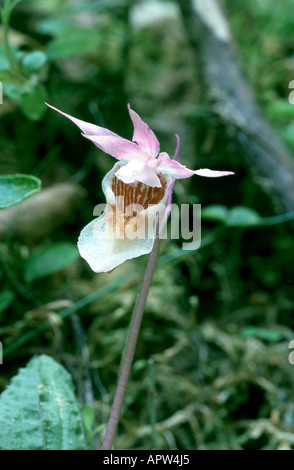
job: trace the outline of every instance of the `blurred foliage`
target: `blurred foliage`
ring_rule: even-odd
[[[128,327],[146,259],[142,257],[124,264],[109,274],[94,274],[73,248],[81,229],[91,220],[94,206],[104,200],[100,181],[115,161],[86,141],[72,124],[44,106],[45,101],[81,119],[101,125],[130,139],[132,130],[127,108],[128,101],[157,134],[163,151],[174,153],[176,132],[181,138],[180,162],[192,168],[233,169],[237,175],[224,179],[195,178],[175,182],[173,201],[179,204],[203,204],[202,247],[194,252],[181,250],[181,240],[164,241],[149,297],[115,447],[121,449],[294,449],[293,367],[288,360],[294,325],[293,214],[276,214],[275,203],[263,195],[256,180],[246,174],[235,143],[226,141],[209,111],[200,104],[196,65],[175,3],[167,1],[136,1],[28,0],[15,3],[14,9],[2,11],[2,44],[0,48],[0,75],[4,95],[0,110],[0,174],[5,175],[25,173],[37,176],[45,189],[18,205],[20,212],[3,209],[9,222],[4,232],[0,230],[0,339],[3,344],[4,362],[1,366],[0,388],[5,390],[12,376],[36,354],[48,354],[63,364],[73,377],[79,402],[87,405],[84,414],[86,429],[92,428],[99,448],[113,395]],[[288,101],[290,81],[294,79],[294,2],[269,0],[223,0],[244,70],[266,115],[289,148],[293,151],[294,108]],[[74,195],[67,199],[65,183],[70,184]]]

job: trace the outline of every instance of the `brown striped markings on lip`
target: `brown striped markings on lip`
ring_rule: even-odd
[[[151,187],[139,182],[134,185],[127,184],[120,180],[115,175],[112,181],[112,190],[116,198],[116,203],[110,206],[111,210],[107,213],[107,221],[112,227],[113,233],[119,233],[121,238],[125,236],[125,229],[130,220],[136,218],[134,221],[133,230],[136,232],[141,225],[145,223],[145,216],[139,216],[143,209],[147,209],[149,205],[156,205],[160,203],[164,197],[168,182],[160,173],[158,176],[163,187]]]
[[[123,196],[124,200],[124,207],[126,208],[132,204],[136,204],[141,205],[144,209],[148,209],[148,205],[152,205],[160,203],[164,196],[167,184],[167,180],[161,175],[158,176],[163,187],[154,187],[148,186],[140,182],[138,182],[134,185],[125,184],[122,180],[119,180],[115,175],[112,181],[112,189],[115,196]]]

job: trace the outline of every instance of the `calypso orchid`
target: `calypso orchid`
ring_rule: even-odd
[[[166,208],[170,204],[173,184],[176,179],[188,178],[194,175],[209,177],[218,177],[234,174],[226,171],[213,171],[208,169],[190,170],[178,162],[179,140],[177,135],[177,150],[172,160],[166,152],[159,152],[160,148],[158,139],[149,127],[128,104],[128,110],[133,123],[134,129],[132,141],[123,138],[105,128],[75,118],[50,105],[47,105],[75,123],[82,131],[82,135],[92,141],[98,148],[119,160],[102,180],[102,188],[106,198],[107,205],[103,214],[88,224],[81,232],[78,242],[78,247],[81,255],[95,272],[109,272],[126,260],[140,256],[151,252],[155,238],[155,224],[156,214],[164,218],[163,212],[169,212]]]

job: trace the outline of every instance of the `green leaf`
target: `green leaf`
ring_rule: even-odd
[[[289,101],[285,99],[281,99],[270,104],[267,108],[267,114],[270,119],[276,122],[278,120],[286,120],[293,119],[294,117],[294,106]]]
[[[37,22],[35,27],[37,32],[41,34],[52,36],[60,35],[64,30],[69,28],[70,26],[70,21],[64,18],[48,17],[49,18],[44,18],[38,22]]]
[[[62,35],[57,37],[50,42],[48,48],[48,55],[51,60],[55,60],[69,57],[77,55],[88,54],[97,52],[97,48],[101,43],[101,37],[99,31],[88,29],[80,29],[76,28],[65,31]]]
[[[12,81],[16,78],[15,77],[14,73],[9,70],[1,70],[0,68],[0,80],[3,81]]]
[[[47,59],[47,57],[45,53],[41,51],[34,51],[26,54],[23,59],[23,63],[22,61],[24,67],[29,73],[33,73],[38,70],[46,63]]]
[[[254,210],[250,208],[243,206],[236,206],[230,209],[223,205],[209,205],[202,210],[201,218],[204,220],[219,222],[223,223],[231,227],[251,227],[260,226],[264,224],[264,219]]]
[[[0,420],[1,424],[0,443],[0,450],[86,450],[88,446],[81,413],[81,408],[75,397],[71,378],[66,370],[49,356],[41,355],[32,359],[25,368],[20,369],[0,398]]]
[[[57,242],[57,243],[47,246],[31,256],[25,264],[24,275],[27,282],[31,282],[61,270],[73,262],[79,255],[77,247],[69,242]]]
[[[82,414],[85,428],[87,432],[89,437],[91,438],[92,434],[92,428],[94,420],[94,414],[93,410],[89,404],[85,404],[82,410]]]
[[[254,326],[250,326],[243,328],[240,333],[243,338],[251,337],[255,337],[272,342],[276,342],[281,340],[283,337],[281,333],[276,331],[266,329]]]
[[[289,125],[285,126],[277,132],[279,132],[279,134],[284,141],[292,152],[294,151],[294,143],[293,130],[294,132],[293,120]],[[294,105],[290,105],[292,106],[293,109],[294,107]]]
[[[0,292],[0,313],[4,311],[12,304],[16,297],[14,292],[9,290],[2,290],[4,291]]]
[[[18,85],[14,83],[8,81],[8,83],[4,78],[3,87],[3,93],[9,98],[14,100],[15,99],[21,99],[25,92],[25,88],[24,85]]]
[[[41,84],[37,84],[31,91],[30,93],[23,96],[21,102],[21,107],[23,112],[29,119],[34,120],[39,120],[45,112],[46,108],[45,104],[44,104],[47,99],[47,93],[45,87]]]
[[[0,209],[6,208],[11,206],[17,204],[28,197],[37,192],[41,189],[41,181],[37,178],[31,175],[17,174],[15,175],[8,175],[0,176]]]
[[[215,204],[217,205],[209,205],[202,209],[201,214],[202,219],[205,220],[219,222],[225,223],[228,216],[229,212],[228,208],[223,205],[219,205]]]
[[[263,220],[257,212],[250,208],[242,206],[236,206],[230,210],[227,218],[225,223],[229,226],[234,227],[242,226],[240,227],[251,227],[258,226],[262,224]]]
[[[97,12],[119,8],[126,7],[128,6],[128,0],[123,1],[121,0],[117,0],[119,1],[112,0],[112,3],[107,0],[101,0],[98,2],[94,2],[92,1],[88,2],[84,2],[80,4],[72,5],[72,6],[71,10],[76,13],[77,12],[90,11]]]
[[[10,64],[7,58],[6,50],[4,44],[2,44],[4,43],[0,44],[0,70],[9,70],[10,68]],[[13,60],[18,60],[18,59],[22,54],[22,52],[17,49],[17,48],[10,44],[10,52],[12,56]]]

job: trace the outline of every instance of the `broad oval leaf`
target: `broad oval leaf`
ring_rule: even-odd
[[[38,70],[47,62],[47,58],[46,54],[42,51],[34,51],[27,53],[24,57],[22,62],[25,69],[30,73],[32,73]]]
[[[31,282],[56,272],[64,268],[73,262],[79,255],[79,253],[76,245],[68,242],[57,242],[43,248],[31,256],[26,263],[24,270],[24,275],[27,282]]]
[[[99,31],[95,30],[79,28],[71,28],[66,30],[59,36],[55,38],[49,43],[48,48],[48,55],[51,60],[56,60],[83,54],[89,54],[97,52],[97,48],[101,45],[101,35]]]
[[[36,84],[29,93],[24,95],[21,100],[21,108],[23,112],[29,119],[34,120],[39,120],[45,112],[46,110],[45,102],[47,98],[47,92],[45,87],[41,84]]]
[[[55,36],[60,34],[65,30],[69,28],[71,23],[69,19],[63,18],[50,17],[46,17],[37,22],[35,26],[36,31],[40,34],[51,36]]]
[[[203,220],[219,222],[225,223],[229,213],[229,211],[227,207],[223,205],[219,205],[215,204],[216,205],[211,205],[207,206],[202,209],[201,216]]]
[[[3,87],[3,91],[5,96],[13,100],[16,99],[21,99],[25,92],[25,86],[22,84],[16,84],[12,82],[14,81],[5,81],[8,79],[4,78],[3,79],[3,84],[2,82]],[[1,77],[1,72],[0,75]]]
[[[0,420],[1,424],[0,443],[0,450],[85,450],[89,448],[86,436],[80,406],[75,397],[71,377],[65,369],[49,356],[42,355],[33,358],[25,368],[20,369],[17,375],[13,378],[11,383],[0,397]]]
[[[229,212],[226,222],[227,225],[233,227],[251,227],[260,226],[263,222],[262,217],[254,210],[248,207],[242,206],[234,206]]]
[[[31,175],[19,174],[14,175],[4,175],[0,176],[0,210],[14,205],[19,203],[28,197],[37,192],[41,189],[41,181],[37,178]]]
[[[5,311],[14,301],[16,297],[15,293],[13,291],[9,290],[2,290],[4,291],[0,292],[0,313]]]

